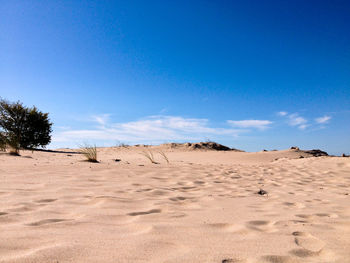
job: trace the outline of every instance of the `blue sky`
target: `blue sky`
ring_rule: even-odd
[[[28,106],[35,105],[41,110],[49,113],[54,125],[53,141],[50,147],[75,147],[84,142],[100,145],[114,145],[118,143],[158,143],[174,141],[193,141],[214,140],[227,145],[249,151],[259,151],[263,149],[284,149],[294,145],[304,148],[320,148],[334,154],[350,153],[350,1],[116,1],[0,1],[0,96],[12,101],[19,100]]]

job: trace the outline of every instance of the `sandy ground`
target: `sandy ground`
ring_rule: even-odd
[[[140,153],[144,148],[119,148],[99,148],[99,163],[83,162],[84,157],[78,154],[23,151],[21,158],[0,153],[0,262],[33,262],[37,263],[88,262],[216,262],[220,263],[245,262],[259,263],[264,262],[286,263],[297,262],[350,262],[350,158],[332,157],[299,158],[301,154],[293,150],[254,153],[232,152],[164,150],[170,161],[169,165],[153,147],[157,164],[152,164]],[[269,193],[263,196],[257,194],[261,187]],[[120,158],[121,162],[115,162],[115,158]]]

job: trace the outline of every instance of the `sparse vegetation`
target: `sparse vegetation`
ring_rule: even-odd
[[[20,156],[19,155],[20,146],[16,136],[10,136],[12,135],[5,136],[3,132],[2,134],[0,131],[0,150],[2,151],[6,151],[7,149],[11,150],[9,152],[10,155]]]
[[[10,151],[9,152],[10,155],[19,156],[20,154],[19,155],[20,148],[20,144],[17,138],[17,137],[13,136],[15,137],[10,137],[7,141],[7,146],[8,146]]]
[[[148,151],[144,151],[140,154],[146,157],[150,162],[154,164],[159,164],[155,161],[154,157],[153,152],[149,150]]]
[[[118,141],[116,144],[116,147],[122,147],[126,148],[130,146],[130,145],[127,144],[123,142]]]
[[[0,151],[6,151],[7,145],[5,136],[1,133],[0,134]]]
[[[163,151],[159,150],[158,153],[165,159],[168,164],[170,163],[168,157],[167,156]]]
[[[82,146],[81,149],[81,153],[85,156],[87,161],[90,162],[98,163],[97,156],[97,150],[96,145],[92,146],[85,144],[87,145]]]

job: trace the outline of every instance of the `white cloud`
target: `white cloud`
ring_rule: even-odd
[[[242,120],[238,121],[228,120],[227,122],[232,126],[242,128],[254,128],[262,130],[269,128],[269,125],[273,123],[272,121],[266,120]]]
[[[322,124],[328,123],[331,118],[330,116],[325,115],[325,116],[317,118],[315,120],[317,123]]]
[[[281,111],[277,113],[279,116],[286,116],[288,113],[289,112]]]
[[[99,124],[103,126],[106,125],[109,120],[110,116],[110,114],[102,114],[98,115],[95,115],[91,116],[91,119]]]
[[[301,130],[305,130],[308,127],[312,126],[308,121],[307,119],[301,116],[297,113],[289,114],[285,112],[281,112],[277,113],[281,116],[285,116],[287,118],[289,126],[294,126]],[[331,117],[326,115],[322,117],[320,117],[315,119],[315,122],[319,124],[323,124],[328,123],[331,118]]]
[[[307,129],[306,128],[310,125],[303,124],[301,125],[300,125],[297,127],[301,130]]]
[[[243,129],[224,128],[210,127],[208,119],[187,118],[172,116],[151,116],[137,121],[122,123],[109,123],[108,119],[110,115],[99,115],[92,118],[93,121],[99,124],[98,128],[91,129],[71,130],[58,132],[53,135],[53,144],[76,143],[80,143],[86,141],[108,141],[112,142],[119,141],[130,143],[159,143],[169,141],[203,140],[205,138],[212,138],[218,136],[223,136],[237,137],[239,133],[247,132]]]
[[[300,116],[296,113],[295,114],[291,114],[287,117],[289,118],[288,124],[291,126],[298,126],[299,129],[305,129],[307,126],[307,120],[304,118]]]

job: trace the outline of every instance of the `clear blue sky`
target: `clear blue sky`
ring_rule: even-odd
[[[265,149],[283,149],[294,145],[304,148],[320,148],[334,154],[350,153],[350,1],[116,1],[0,1],[0,96],[11,101],[19,100],[28,106],[35,105],[43,111],[49,112],[54,125],[53,141],[50,147],[75,147],[83,142],[95,143],[99,145],[112,145],[118,142],[131,143],[157,143],[173,141],[198,141],[210,139],[234,147],[250,151]]]

